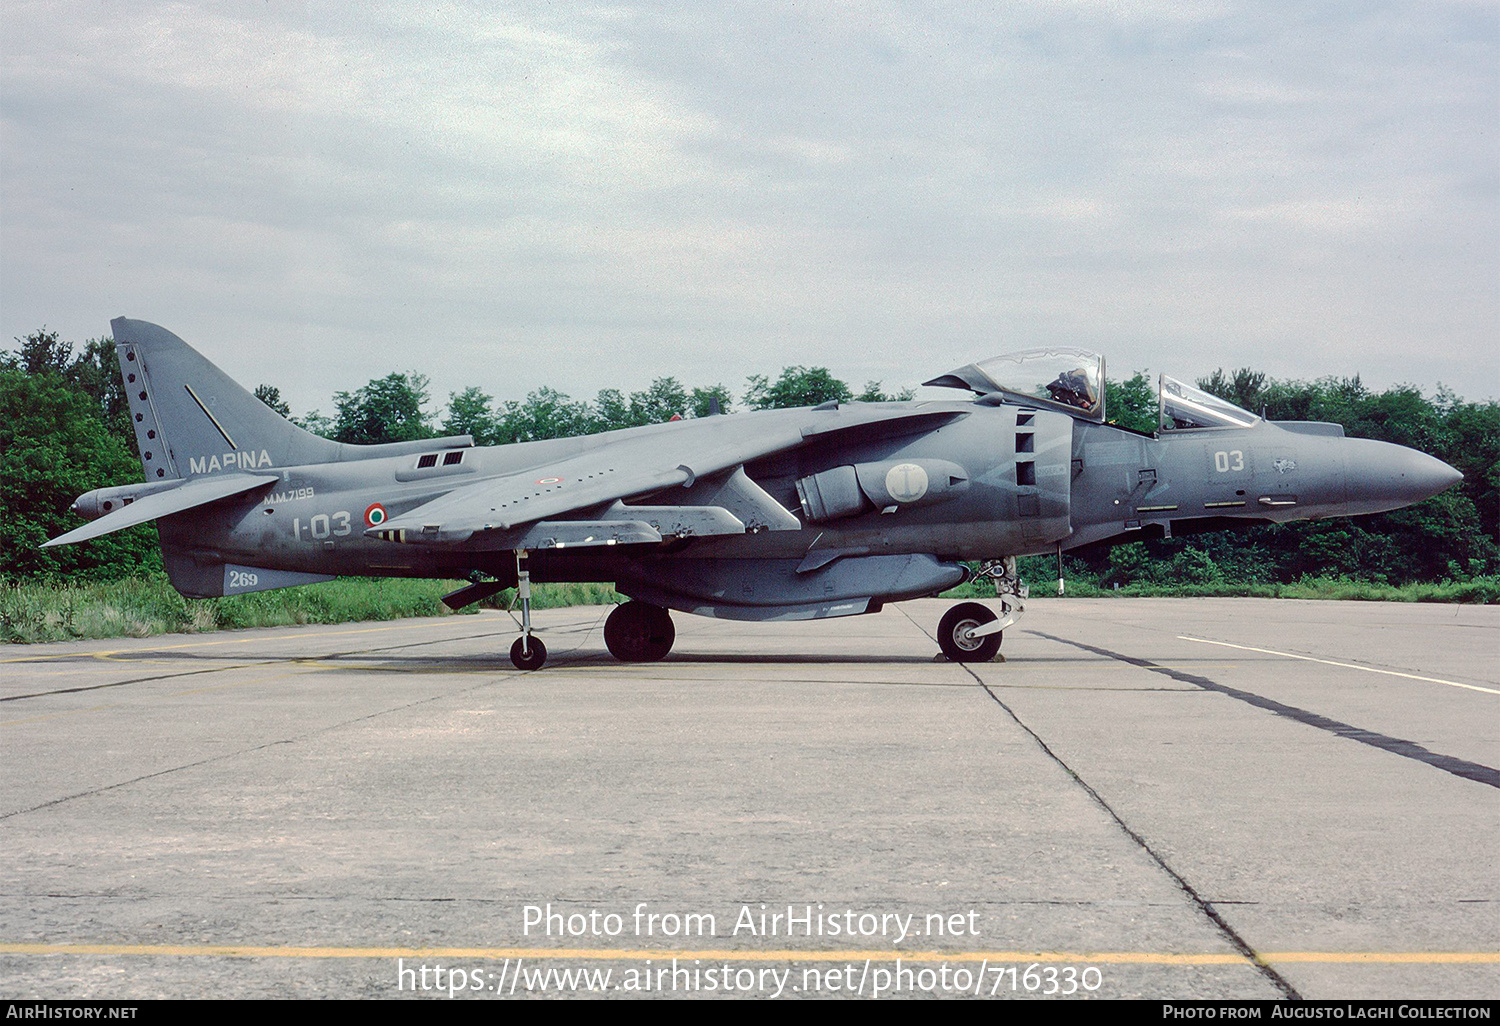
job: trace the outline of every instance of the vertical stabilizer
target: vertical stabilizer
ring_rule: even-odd
[[[312,434],[277,414],[171,332],[148,322],[116,317],[111,325],[146,481],[195,477],[209,474],[334,461],[340,459],[342,445]]]

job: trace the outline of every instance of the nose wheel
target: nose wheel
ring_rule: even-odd
[[[981,603],[967,602],[953,606],[941,619],[938,630],[938,641],[943,654],[953,662],[981,662],[993,659],[1001,646],[1003,631],[1013,625],[1024,612],[1024,602],[1028,595],[1028,589],[1019,579],[1014,557],[984,562],[974,579],[988,578],[994,582],[1003,617]]]
[[[644,662],[660,660],[668,654],[675,640],[675,628],[667,608],[635,600],[631,600],[617,607],[610,614],[605,623],[604,638],[607,648],[616,658],[626,662]]]
[[[534,636],[526,638],[518,638],[513,644],[510,651],[510,659],[517,669],[525,671],[540,669],[545,662],[547,654],[546,648],[540,639]]]
[[[953,662],[982,662],[991,660],[1001,647],[1002,636],[1000,632],[980,635],[974,632],[999,618],[997,614],[986,606],[971,601],[953,607],[942,617],[938,629],[938,642],[943,653]]]

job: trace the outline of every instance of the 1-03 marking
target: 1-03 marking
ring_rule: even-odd
[[[306,528],[313,540],[320,540],[332,537],[344,537],[352,534],[351,513],[342,510],[330,514],[319,514],[310,518]],[[304,539],[303,531],[304,527],[301,518],[293,518],[293,537],[300,541]]]

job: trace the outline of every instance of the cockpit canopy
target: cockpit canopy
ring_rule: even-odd
[[[966,388],[983,396],[998,395],[1009,401],[1059,410],[1075,417],[1101,423],[1105,420],[1105,368],[1103,356],[1087,350],[1055,347],[1004,354],[970,364],[923,383],[927,386]],[[1159,404],[1158,429],[1163,432],[1216,428],[1241,428],[1255,425],[1261,418],[1218,397],[1162,373],[1158,381]]]
[[[966,388],[982,395],[1001,393],[1022,403],[1057,409],[1079,418],[1099,422],[1105,420],[1104,359],[1100,354],[1080,349],[1058,347],[1030,350],[998,356],[970,364],[923,383],[929,386]]]
[[[1172,431],[1207,428],[1246,427],[1254,425],[1260,418],[1220,398],[1162,374],[1159,378],[1159,431]]]

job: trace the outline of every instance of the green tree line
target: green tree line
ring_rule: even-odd
[[[449,435],[471,434],[478,445],[495,445],[580,435],[733,411],[736,399],[724,384],[689,388],[673,377],[657,378],[648,388],[627,394],[617,389],[602,389],[593,400],[579,400],[546,385],[529,393],[524,400],[498,401],[476,386],[451,394],[440,416],[430,412],[429,379],[417,373],[393,373],[357,389],[334,394],[335,414],[329,418],[316,411],[295,420],[309,430],[340,441],[367,444]],[[760,374],[751,377],[739,401],[748,409],[787,408],[836,400],[887,401],[912,398],[912,390],[887,395],[878,382],[870,382],[857,395],[825,367],[786,367],[773,382]],[[283,415],[291,416],[276,387],[262,384],[255,394]]]
[[[1434,582],[1500,574],[1500,402],[1465,402],[1444,387],[1429,397],[1410,385],[1372,392],[1356,377],[1282,382],[1248,368],[1227,373],[1219,369],[1196,383],[1202,388],[1273,420],[1323,420],[1342,424],[1349,435],[1392,441],[1430,453],[1464,471],[1464,484],[1414,507],[1375,516],[1246,528],[1242,530],[1143,542],[1073,554],[1067,560],[1070,575],[1088,577],[1104,585],[1293,581],[1305,576],[1337,576],[1378,583]],[[41,577],[112,579],[160,570],[154,530],[148,524],[83,545],[38,551],[39,543],[78,524],[67,508],[82,491],[142,479],[111,339],[92,339],[77,347],[44,329],[17,340],[17,350],[0,354],[0,447],[7,454],[7,472],[0,480],[0,512],[8,526],[0,577],[13,580]],[[791,366],[774,378],[754,374],[738,397],[721,384],[690,388],[672,377],[659,378],[638,392],[604,389],[585,401],[543,386],[519,400],[499,401],[475,386],[451,394],[442,409],[434,411],[427,378],[417,373],[392,373],[354,390],[335,393],[332,417],[315,411],[296,417],[273,384],[258,385],[254,394],[271,408],[326,437],[363,444],[470,433],[481,446],[569,436],[723,412],[811,405],[832,400],[884,401],[911,397],[911,390],[888,394],[874,381],[858,392],[823,367]],[[1156,428],[1156,394],[1145,371],[1107,384],[1107,403],[1113,422],[1148,433]],[[1031,566],[1032,574],[1051,575],[1051,568],[1040,559]]]

